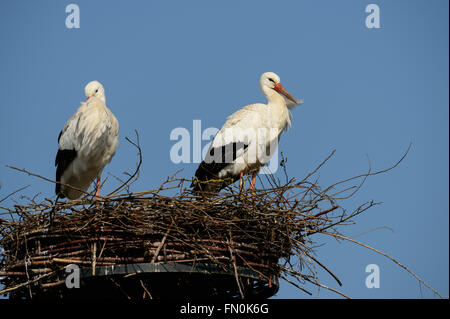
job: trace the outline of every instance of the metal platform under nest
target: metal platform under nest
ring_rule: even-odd
[[[235,272],[224,271],[220,266],[213,264],[205,264],[153,263],[135,263],[133,264],[121,264],[109,266],[96,266],[95,270],[91,267],[79,267],[80,281],[79,288],[67,288],[66,283],[69,274],[63,270],[43,281],[11,292],[10,299],[88,299],[96,300],[107,299],[129,299],[133,300],[152,299],[202,299],[206,299],[241,298],[241,293],[247,298],[254,298],[261,299],[268,298],[276,294],[279,288],[278,278],[274,275],[269,281],[262,280],[260,275],[249,268],[237,267]],[[238,286],[236,277],[240,278]]]

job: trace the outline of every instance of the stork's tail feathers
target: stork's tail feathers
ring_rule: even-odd
[[[64,172],[73,161],[77,155],[77,151],[73,150],[63,150],[59,149],[56,156],[55,162],[55,166],[57,166],[56,175],[56,181],[59,182],[55,184],[55,193],[61,197],[59,198],[65,198],[65,196],[61,191],[61,184],[58,183],[61,182],[61,178],[64,173]]]

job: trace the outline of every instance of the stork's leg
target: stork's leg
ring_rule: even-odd
[[[253,172],[252,174],[250,186],[251,195],[252,201],[251,201],[253,209],[255,209],[255,181],[257,173],[258,172]]]
[[[239,187],[240,191],[242,191],[244,186],[244,178],[243,180],[244,171],[241,171],[240,174]]]
[[[97,182],[95,188],[96,190],[95,195],[95,199],[98,199],[99,197],[100,182],[100,178],[97,178]]]
[[[257,173],[255,172],[253,173],[252,174],[250,188],[253,192],[255,189],[255,181]]]

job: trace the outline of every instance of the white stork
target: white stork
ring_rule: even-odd
[[[76,199],[83,195],[82,191],[86,191],[94,179],[97,178],[96,190],[95,197],[98,199],[101,174],[104,168],[111,160],[114,155],[119,143],[118,139],[119,127],[118,121],[111,111],[107,108],[104,87],[97,81],[92,81],[86,85],[85,90],[87,101],[83,102],[75,114],[69,119],[59,135],[58,140],[59,146],[55,161],[56,171],[56,181],[74,187],[72,188],[56,183],[55,194],[61,198]]]
[[[194,192],[206,195],[212,195],[229,185],[242,178],[244,174],[252,174],[250,189],[254,189],[256,176],[260,168],[266,164],[272,156],[282,132],[291,126],[291,116],[290,109],[303,103],[302,99],[298,101],[290,95],[280,82],[279,76],[272,72],[265,72],[260,79],[260,89],[268,100],[268,104],[254,104],[245,106],[227,118],[226,122],[214,138],[204,160],[196,170],[195,177],[191,186]]]

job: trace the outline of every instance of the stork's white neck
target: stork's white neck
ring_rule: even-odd
[[[101,101],[106,105],[106,99],[104,95],[99,95],[101,96],[94,96],[87,98],[87,102],[89,102],[91,100],[97,99]]]
[[[286,107],[286,102],[285,100],[279,93],[272,89],[267,87],[263,87],[262,90],[263,93],[266,97],[268,101],[268,105],[272,105],[282,107]]]
[[[286,100],[279,93],[272,89],[267,87],[263,87],[262,90],[268,101],[268,105],[269,109],[268,111],[271,115],[270,116],[274,124],[279,128],[280,132],[285,129],[287,130],[291,124],[291,116],[286,104]]]

